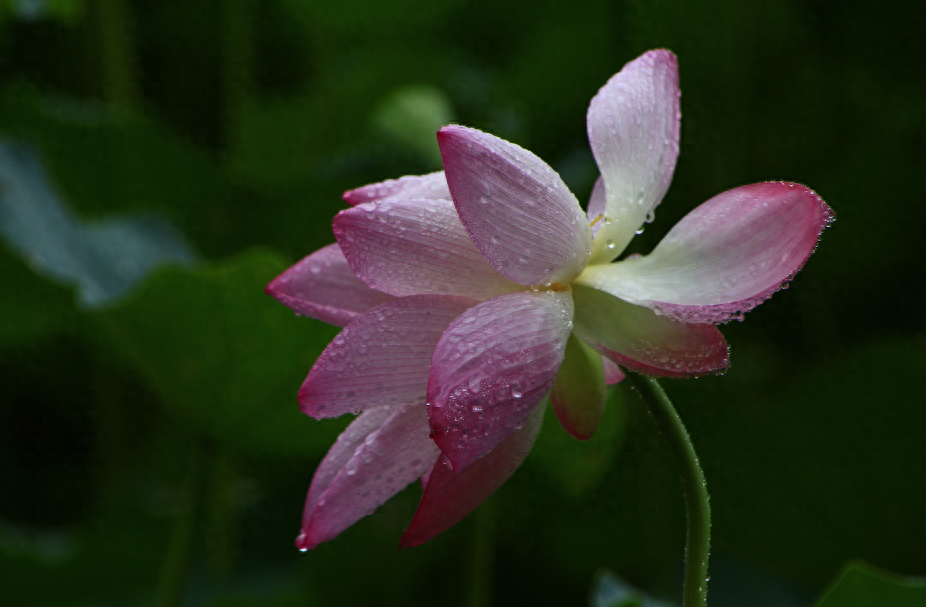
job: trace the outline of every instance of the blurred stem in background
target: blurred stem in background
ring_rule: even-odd
[[[497,517],[497,495],[494,495],[480,505],[475,513],[471,573],[467,607],[487,607],[491,606],[492,584],[492,574],[494,562],[496,525]]]
[[[93,7],[97,21],[101,47],[102,85],[104,98],[121,115],[137,109],[141,102],[141,95],[138,71],[133,22],[129,7],[124,0],[95,0]]]
[[[195,444],[190,451],[189,466],[181,504],[177,513],[168,548],[162,567],[158,588],[156,607],[174,607],[180,604],[192,555],[194,532],[198,521],[204,495],[203,486],[207,454],[206,449],[203,444]]]
[[[710,534],[711,526],[709,497],[703,472],[689,435],[682,421],[667,395],[656,379],[634,373],[628,370],[626,374],[634,388],[638,391],[668,444],[682,482],[687,514],[687,533],[683,598],[683,607],[706,607],[707,601],[708,563],[710,548]]]
[[[229,0],[224,3],[223,26],[224,55],[223,62],[224,111],[223,134],[226,153],[232,159],[237,148],[239,132],[237,126],[241,124],[241,118],[253,90],[255,58],[255,6],[253,0]]]

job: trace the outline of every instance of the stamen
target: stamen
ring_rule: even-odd
[[[604,215],[602,214],[600,214],[590,223],[589,227],[593,227],[596,223],[604,217]]]

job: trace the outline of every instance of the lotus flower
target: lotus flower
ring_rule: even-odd
[[[785,286],[808,258],[832,215],[826,204],[807,187],[777,181],[740,187],[713,197],[682,219],[650,254],[614,262],[643,223],[650,218],[668,188],[677,159],[680,120],[677,60],[671,52],[660,50],[645,53],[609,80],[593,99],[588,112],[589,139],[600,173],[586,213],[555,171],[532,153],[482,131],[450,125],[437,132],[445,172],[389,181],[346,192],[344,199],[353,207],[336,215],[333,227],[337,242],[307,257],[269,284],[268,292],[299,313],[345,327],[318,359],[298,393],[302,411],[317,419],[361,411],[320,464],[309,489],[298,546],[304,550],[331,539],[419,477],[425,492],[401,545],[421,544],[457,522],[498,488],[524,460],[539,431],[547,395],[564,427],[581,440],[591,437],[604,408],[607,382],[622,378],[618,366],[655,376],[690,377],[720,371],[728,366],[728,347],[715,325],[740,316]]]

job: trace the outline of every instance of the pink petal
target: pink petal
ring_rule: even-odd
[[[368,410],[360,414],[345,430],[338,438],[317,468],[312,480],[307,496],[304,510],[303,527],[307,526],[319,498],[325,493],[332,481],[354,455],[357,449],[365,440],[368,436],[380,428],[402,405],[387,405]]]
[[[522,285],[549,283],[569,284],[585,265],[591,242],[587,221],[575,198],[556,172],[533,154],[516,145],[474,129],[451,125],[442,128],[437,134],[448,182],[459,216],[476,246],[501,274]]]
[[[587,217],[589,222],[592,235],[595,236],[600,228],[605,214],[607,201],[605,187],[603,178],[599,176],[594,185],[591,193],[587,210]]]
[[[740,187],[714,197],[690,213],[673,228],[650,255],[613,264],[590,266],[577,282],[603,290],[632,303],[649,307],[661,313],[686,322],[722,322],[736,318],[760,304],[792,279],[814,250],[822,231],[832,219],[832,211],[817,195],[806,187],[790,183],[770,182]]]
[[[421,176],[406,176],[401,178],[368,185],[343,193],[343,199],[351,206],[356,206],[360,204],[385,200],[414,199],[450,200],[450,194],[443,171],[433,173]]]
[[[329,541],[363,517],[371,513],[379,506],[431,468],[439,455],[437,447],[428,437],[429,430],[424,406],[417,402],[398,406],[381,426],[365,436],[362,441],[354,441],[363,434],[358,430],[350,442],[357,442],[356,450],[330,481],[322,494],[312,503],[312,488],[304,510],[302,531],[297,539],[297,546],[303,550],[313,548],[323,541]],[[327,476],[331,470],[323,470]],[[362,420],[362,415],[354,424]],[[337,442],[332,451],[338,448]]]
[[[605,378],[607,385],[613,385],[619,383],[625,379],[625,375],[616,364],[606,357],[602,357],[605,374]]]
[[[275,279],[266,288],[266,292],[297,313],[315,318],[337,326],[345,326],[359,315],[376,306],[392,299],[390,295],[372,289],[355,276],[337,243],[331,244],[304,258]]]
[[[450,324],[434,351],[428,383],[428,415],[432,430],[432,437],[458,472],[493,449],[521,424],[550,389],[563,359],[566,341],[570,332],[573,308],[569,292],[521,292],[497,297],[471,308]]]
[[[406,530],[400,542],[400,547],[409,547],[422,544],[454,525],[496,491],[514,472],[522,463],[531,449],[541,427],[545,407],[542,403],[529,414],[522,429],[512,433],[489,453],[458,473],[452,469],[446,457],[439,457],[428,474],[422,498],[411,524]]]
[[[640,226],[661,201],[671,181],[679,151],[680,111],[677,58],[668,50],[653,50],[629,63],[606,83],[591,102],[587,117],[588,130],[591,147],[606,187],[607,200],[605,216],[595,238],[592,261],[598,263],[609,262],[622,252]]]
[[[334,220],[334,233],[354,272],[370,287],[398,296],[421,294],[457,295],[482,300],[524,288],[500,274],[488,263],[474,245],[459,219],[451,201],[416,200],[387,201],[365,204],[340,212]]]
[[[721,371],[729,365],[726,341],[715,326],[707,324],[687,324],[657,315],[647,308],[633,305],[599,290],[573,284],[573,298],[575,305],[574,333],[588,344],[622,367],[655,376],[690,377]]]
[[[300,389],[299,400],[303,412],[317,419],[332,417],[384,405],[419,402],[423,405],[428,383],[428,371],[435,345],[451,321],[476,302],[458,297],[422,295],[396,299],[381,305],[362,315],[340,332],[320,356]]]

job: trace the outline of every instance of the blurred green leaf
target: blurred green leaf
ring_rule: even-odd
[[[296,399],[299,386],[316,358],[338,330],[313,319],[296,318],[292,312],[262,292],[265,285],[288,266],[277,254],[255,250],[228,261],[198,269],[165,268],[139,289],[126,303],[99,313],[99,320],[118,348],[133,360],[173,414],[192,423],[221,444],[269,454],[321,456],[327,450],[348,419],[320,422],[311,420],[300,412]]]
[[[73,216],[55,195],[34,151],[29,146],[0,142],[0,234],[27,259],[36,271],[57,282],[77,285],[82,304],[91,307],[100,306],[122,296],[136,283],[155,267],[164,263],[189,263],[194,257],[180,235],[168,223],[153,217],[135,217],[86,223]]]
[[[0,324],[0,345],[4,346],[19,345],[65,329],[75,321],[76,314],[73,293],[70,289],[54,285],[43,279],[4,247],[0,247],[0,274],[3,278],[3,287],[0,291],[0,316],[8,320]]]
[[[336,30],[341,33],[375,35],[389,32],[414,30],[431,25],[445,17],[456,6],[461,4],[460,0],[431,0],[424,2],[417,0],[383,0],[375,2],[364,0],[345,0],[341,2],[330,2],[323,0],[283,0],[284,4],[290,9],[293,15],[312,27]]]
[[[289,225],[299,224],[289,232],[291,241],[299,242],[303,249],[328,242],[306,243],[306,231],[313,233],[317,211],[310,205],[295,209],[299,216],[293,221],[278,221],[294,210],[289,201],[234,185],[216,160],[175,134],[164,124],[150,118],[133,114],[115,115],[104,106],[79,101],[44,98],[28,87],[12,87],[0,94],[0,134],[36,146],[53,183],[77,214],[91,219],[113,214],[131,212],[164,213],[205,257],[231,255],[250,245],[266,242],[278,242]]]
[[[435,133],[442,127],[455,119],[450,101],[444,93],[435,87],[427,85],[412,85],[396,89],[383,100],[373,116],[373,124],[397,143],[407,148],[436,170],[441,169],[442,161]]]
[[[860,561],[849,564],[817,603],[815,607],[923,607],[926,603],[926,578],[905,577],[882,570]]]
[[[628,583],[610,571],[603,570],[598,572],[592,586],[589,602],[590,607],[669,607],[669,604],[658,601]]]
[[[50,19],[58,20],[66,24],[74,24],[83,16],[85,9],[85,4],[83,0],[3,0],[0,4],[0,19],[8,14],[20,20],[31,21]]]

